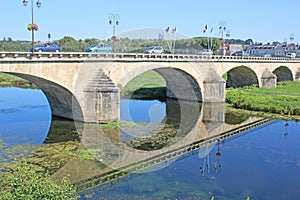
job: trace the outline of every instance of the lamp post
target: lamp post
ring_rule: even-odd
[[[34,11],[33,0],[31,0],[31,17],[32,19],[30,28],[32,33],[32,56],[34,53],[34,31],[38,29],[38,28],[34,26]],[[26,7],[28,4],[28,0],[23,0],[23,5]],[[41,6],[41,1],[39,0],[36,3],[37,7],[40,8]]]
[[[226,31],[226,23],[225,21],[221,21],[219,24],[219,31],[221,34],[222,41],[222,45],[220,54],[224,56],[225,54],[226,56],[226,51],[224,39],[224,31]]]
[[[118,14],[110,14],[109,17],[109,24],[113,26],[113,37],[112,35],[111,40],[115,41],[117,38],[115,35],[115,26],[119,25],[119,18],[120,18]]]

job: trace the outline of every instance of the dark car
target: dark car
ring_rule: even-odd
[[[34,47],[34,51],[37,52],[60,52],[60,48],[59,46],[55,44],[45,43],[46,44],[41,44]],[[32,48],[30,50],[32,53]]]
[[[244,51],[237,51],[233,53],[232,52],[231,56],[249,56],[249,54],[248,54]]]

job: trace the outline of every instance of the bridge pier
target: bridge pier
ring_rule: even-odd
[[[295,76],[295,80],[300,82],[300,67],[299,67],[296,72]]]
[[[111,122],[118,121],[120,117],[120,90],[117,88],[110,90],[101,90],[95,91],[89,90],[91,91],[85,91],[85,96],[86,100],[85,107],[85,121],[87,122],[102,123],[107,123]]]
[[[120,89],[112,81],[108,76],[101,68],[97,68],[93,69],[92,66],[89,70],[84,68],[82,72],[86,75],[88,74],[87,79],[88,79],[85,83],[81,83],[84,85],[82,94],[84,99],[83,103],[84,109],[83,108],[84,116],[84,122],[101,123],[107,123],[111,122],[118,121],[120,117]]]
[[[259,87],[264,88],[276,88],[277,80],[277,79],[276,75],[269,71],[270,70],[265,70],[262,75],[261,80],[261,86]]]
[[[217,73],[212,70],[211,69],[203,83],[204,93],[203,98],[203,102],[206,103],[211,103],[216,102],[220,103],[225,102],[225,97],[226,83],[224,79],[217,75]]]

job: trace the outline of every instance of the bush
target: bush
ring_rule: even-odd
[[[300,97],[288,96],[282,96],[262,94],[253,93],[241,90],[229,90],[226,94],[226,101],[231,105],[236,108],[239,108],[249,110],[266,112],[278,114],[291,115],[299,115],[300,111]]]
[[[52,180],[49,174],[36,173],[33,169],[31,165],[24,163],[15,163],[16,166],[9,170],[9,171],[1,172],[0,181],[0,199],[7,200],[13,199],[28,200],[34,200],[38,199],[49,200],[68,200],[79,199],[78,195],[75,188],[71,185],[69,179],[65,178],[58,184]]]

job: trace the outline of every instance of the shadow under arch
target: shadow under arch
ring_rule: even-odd
[[[228,88],[230,87],[235,88],[247,86],[255,85],[259,86],[259,81],[255,72],[251,69],[245,66],[239,66],[237,67],[236,67],[227,72],[227,76],[226,87]]]
[[[169,67],[163,67],[165,68],[160,68],[152,69],[161,75],[166,81],[167,82],[166,95],[168,98],[172,98],[176,99],[194,101],[201,102],[202,100],[202,94],[201,89],[198,83],[194,77],[188,73],[180,69]]]
[[[288,67],[284,66],[281,66],[279,67],[273,71],[273,75],[274,73],[277,77],[277,82],[289,81],[293,81],[294,79],[293,80],[293,75],[291,71]]]
[[[166,81],[166,97],[169,98],[181,100],[195,101],[202,102],[202,91],[200,85],[195,77],[192,76],[188,71],[184,71],[178,68],[171,66],[163,66],[158,64],[156,65],[150,64],[152,65],[148,65],[134,69],[129,72],[120,80],[118,84],[120,88],[125,88],[128,83],[135,78],[140,75],[148,71],[152,70],[156,72],[162,76]],[[143,84],[145,83],[140,83]]]
[[[3,72],[5,73],[13,75],[22,78],[31,82],[35,84],[38,88],[42,90],[46,97],[49,103],[51,111],[53,116],[57,116],[60,117],[77,121],[83,121],[83,116],[81,108],[79,103],[76,99],[76,98],[70,91],[63,87],[55,83],[45,79],[30,75],[26,74],[17,73]]]

